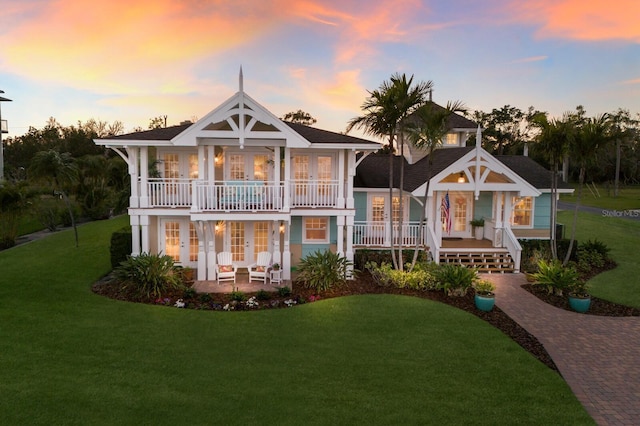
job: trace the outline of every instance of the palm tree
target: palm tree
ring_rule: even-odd
[[[412,76],[408,78],[405,74],[396,73],[391,76],[390,80],[383,82],[377,90],[369,91],[369,96],[360,108],[366,113],[349,121],[347,128],[347,133],[354,128],[363,129],[368,134],[388,139],[389,153],[389,207],[393,209],[394,171],[394,141],[398,135],[401,161],[400,180],[399,184],[400,190],[400,211],[399,228],[402,233],[402,225],[403,207],[402,202],[404,163],[403,151],[404,147],[403,136],[407,117],[426,102],[426,95],[433,85],[432,81],[420,82],[414,86]],[[395,254],[393,212],[389,215],[391,239],[391,252],[393,264],[396,269],[402,269],[402,243],[401,241],[398,260]]]
[[[569,261],[575,239],[575,234],[577,223],[577,217],[580,204],[587,166],[594,161],[598,152],[610,139],[611,120],[609,114],[604,114],[599,116],[585,119],[580,125],[570,146],[571,158],[577,161],[579,166],[579,183],[575,206],[571,235],[568,249],[562,265],[567,265]]]
[[[437,148],[441,146],[443,139],[449,130],[448,125],[448,120],[451,115],[457,112],[467,112],[462,102],[458,101],[448,102],[445,108],[441,108],[430,102],[418,109],[413,116],[411,121],[407,126],[407,130],[409,141],[417,148],[426,151],[428,156],[427,165],[427,174],[426,189],[422,197],[421,202],[422,206],[418,230],[418,238],[417,238],[410,270],[414,268],[417,258],[419,250],[419,245],[422,240],[422,235],[424,223],[426,216],[426,205],[428,197],[433,161],[433,153]]]
[[[562,162],[574,137],[575,131],[575,125],[574,121],[569,114],[565,114],[562,119],[553,119],[549,120],[546,113],[538,113],[531,117],[533,127],[539,128],[539,133],[536,137],[537,143],[537,148],[541,150],[549,161],[551,168],[551,201],[550,224],[551,230],[550,241],[552,256],[554,260],[558,259],[557,252],[556,234],[558,182],[558,167]]]
[[[76,247],[78,246],[78,236],[76,224],[70,200],[67,193],[66,189],[77,181],[78,170],[74,160],[70,153],[60,153],[54,150],[39,151],[33,158],[29,169],[30,175],[34,178],[39,180],[48,181],[52,187],[54,194],[59,195],[63,199],[68,210],[75,235]]]

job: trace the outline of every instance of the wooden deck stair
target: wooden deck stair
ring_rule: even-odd
[[[468,267],[476,267],[480,273],[514,273],[514,262],[510,255],[506,250],[502,249],[464,251],[464,248],[459,251],[448,251],[440,253],[440,263],[456,263],[464,265]]]

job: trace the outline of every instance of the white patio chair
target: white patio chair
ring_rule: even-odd
[[[260,252],[257,257],[257,261],[255,263],[248,266],[250,282],[254,280],[261,281],[266,284],[270,266],[272,253],[268,252]]]
[[[232,261],[232,252],[219,252],[217,256],[216,274],[218,283],[219,285],[221,282],[232,281],[235,285],[236,281],[236,273],[238,268]]]

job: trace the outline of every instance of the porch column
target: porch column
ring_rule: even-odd
[[[207,239],[206,230],[206,223],[202,221],[197,221],[193,223],[197,233],[198,239],[197,271],[197,280],[206,280],[207,276],[207,266],[206,251],[205,253]]]
[[[441,244],[442,240],[442,236],[441,213],[441,208],[443,196],[442,192],[439,191],[437,197],[437,205],[433,207],[435,212],[434,217],[434,223],[435,237]]]
[[[290,242],[289,244],[290,238],[290,224],[289,220],[284,222],[285,227],[284,238],[284,246],[282,262],[283,279],[287,280],[291,280],[291,261]]]
[[[495,211],[495,224],[494,235],[492,236],[493,246],[498,247],[502,246],[502,239],[503,217],[503,200],[504,192],[497,192],[496,196]]]
[[[212,281],[216,280],[216,261],[215,238],[215,221],[208,221],[205,226],[205,231],[207,235],[206,267],[206,279]]]
[[[280,231],[280,221],[272,221],[272,228],[273,252],[272,256],[273,260],[273,263],[281,263],[280,240],[281,236]]]
[[[289,147],[285,147],[285,151],[284,184],[284,195],[283,206],[282,210],[286,212],[290,211],[290,194],[291,172],[291,151]],[[289,238],[285,238],[285,246],[288,239]],[[286,268],[284,274],[287,274],[287,269]],[[287,235],[288,234],[288,230],[284,233]],[[288,225],[284,228],[288,229]]]
[[[336,251],[340,256],[344,256],[345,252],[344,247],[344,235],[345,217],[341,215],[336,217],[337,229]]]
[[[140,148],[140,178],[141,176],[140,184],[140,203],[141,207],[149,207],[148,186],[148,166],[149,162],[148,153],[148,147],[145,146]]]
[[[141,248],[143,253],[150,253],[150,246],[149,223],[149,216],[145,215],[141,216],[140,215],[141,235],[141,242],[142,246]]]
[[[344,150],[340,150],[338,157],[338,190],[336,204],[337,208],[344,208],[345,204],[345,154]]]
[[[131,187],[131,192],[129,206],[131,208],[135,208],[140,207],[139,192],[138,165],[138,155],[139,149],[136,147],[125,147],[127,152],[128,160],[128,171],[130,175]]]
[[[209,183],[213,183],[215,180],[215,173],[214,169],[215,165],[215,146],[207,146],[207,173],[206,178]]]
[[[354,260],[353,241],[354,216],[346,216],[346,249],[345,256],[348,261],[352,263],[352,266],[348,268],[347,275],[348,278],[351,279],[353,278],[353,264]]]
[[[347,152],[347,188],[346,209],[354,209],[353,184],[355,173],[355,152],[352,150]]]
[[[130,215],[130,223],[132,230],[132,251],[131,256],[135,257],[140,255],[140,215]]]

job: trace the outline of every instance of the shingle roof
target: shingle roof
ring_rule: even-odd
[[[320,129],[304,125],[298,123],[294,123],[283,121],[286,125],[312,143],[338,143],[340,144],[345,143],[349,144],[358,143],[363,143],[370,144],[375,142],[343,134]]]
[[[543,167],[528,156],[516,155],[497,155],[496,158],[520,176],[537,189],[547,189],[551,188],[551,182],[552,172]],[[570,186],[562,182],[558,182],[558,189],[569,189]]]
[[[398,156],[394,156],[394,187],[399,186],[400,179],[400,163],[404,160],[404,190],[411,192],[417,188],[425,182],[429,175],[433,176],[445,169],[474,148],[475,147],[460,147],[456,148],[439,149],[433,152],[433,160],[430,172],[428,167],[429,161],[427,156],[414,164],[408,164],[405,159]],[[369,154],[360,164],[357,168],[354,183],[354,187],[384,188],[388,188],[389,184],[389,159],[388,154]]]
[[[170,140],[188,128],[192,124],[182,124],[180,125],[172,126],[164,128],[159,128],[143,131],[109,137],[109,139],[141,140]]]
[[[374,144],[379,145],[375,142],[334,132],[324,130],[296,123],[284,122],[288,126],[307,140],[312,143],[360,144]],[[186,130],[192,124],[182,124],[180,125],[137,132],[110,137],[109,139],[142,140],[170,140]]]
[[[354,187],[375,188],[389,188],[389,165],[388,154],[370,154],[357,167],[354,182]],[[549,189],[551,185],[551,172],[529,157],[519,155],[503,155],[494,157],[537,189]],[[445,148],[434,151],[430,175],[434,176],[442,171],[469,152],[476,148],[471,147]],[[427,181],[428,175],[428,156],[413,164],[408,164],[405,160],[404,175],[404,190],[411,192]],[[394,156],[394,187],[399,187],[400,165],[401,157]],[[569,185],[558,183],[559,189],[569,189]]]
[[[447,130],[458,129],[463,129],[474,130],[477,128],[478,124],[473,121],[468,119],[462,115],[458,113],[454,113],[449,115],[447,119]],[[444,107],[434,102],[429,102],[427,105],[437,111],[446,109]],[[409,119],[410,121],[412,116],[410,116]]]

